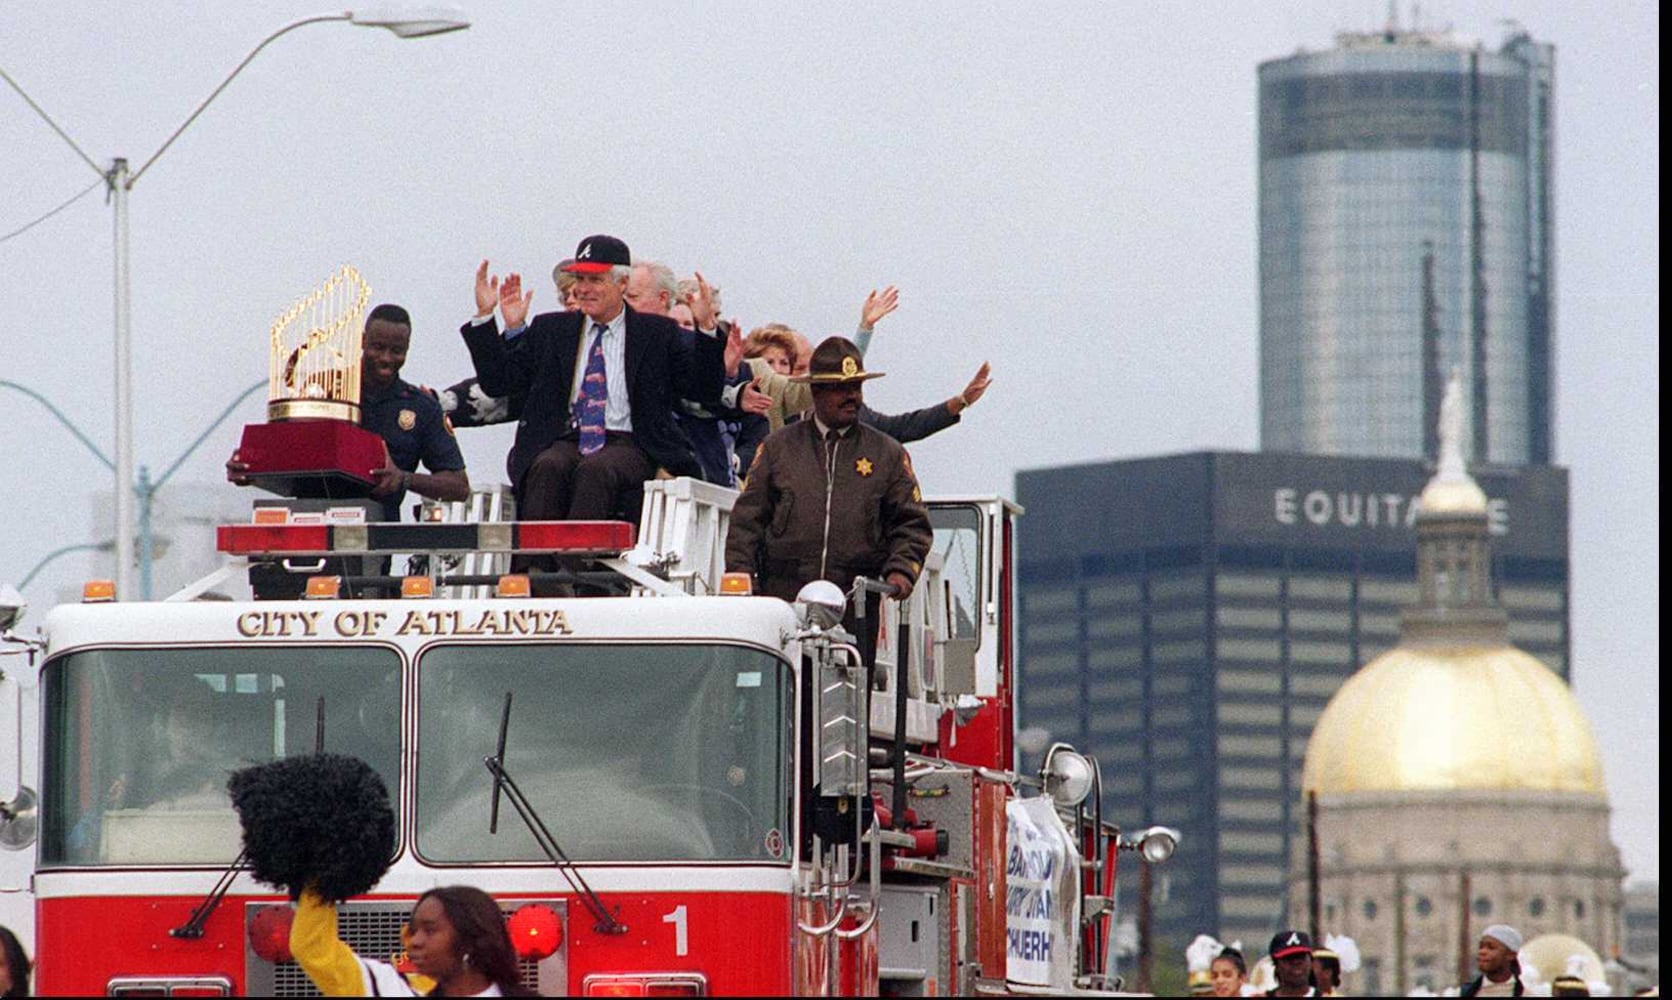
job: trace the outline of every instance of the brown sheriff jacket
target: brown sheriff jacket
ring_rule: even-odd
[[[880,579],[896,571],[916,582],[932,542],[932,530],[906,450],[889,436],[858,423],[832,446],[820,439],[817,422],[807,419],[772,434],[762,443],[732,512],[726,550],[727,571],[754,573],[760,593],[792,601],[803,584],[823,578],[846,590],[857,575]]]

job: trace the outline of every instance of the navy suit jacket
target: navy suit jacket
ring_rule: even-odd
[[[492,396],[526,396],[507,468],[511,483],[518,488],[534,457],[570,429],[570,403],[584,317],[579,311],[536,315],[521,334],[507,343],[493,318],[477,326],[467,322],[461,329],[483,391]],[[681,337],[682,330],[669,318],[637,313],[626,306],[624,357],[634,439],[652,460],[673,475],[702,476],[700,467],[672,417],[676,397],[707,403],[717,400],[724,379],[724,348],[720,339],[698,333],[692,341]]]

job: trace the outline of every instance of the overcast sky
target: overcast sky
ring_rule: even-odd
[[[691,4],[651,6],[478,2],[470,31],[418,41],[337,23],[303,27],[268,48],[133,188],[131,207],[136,460],[159,474],[244,387],[266,375],[265,335],[274,316],[346,261],[367,275],[374,300],[406,304],[416,322],[408,379],[441,385],[470,374],[457,326],[472,312],[471,272],[482,257],[529,276],[537,310],[553,307],[548,270],[586,233],[611,232],[684,273],[697,266],[723,289],[725,310],[750,326],[776,319],[816,336],[851,330],[866,290],[894,281],[903,303],[873,344],[870,402],[894,411],[949,397],[988,358],[996,384],[958,429],[913,449],[927,492],[1012,492],[1015,469],[1210,448],[1257,449],[1256,64],[1331,43],[1335,30],[1378,27],[1385,2],[1242,4]],[[1572,470],[1573,678],[1603,747],[1618,840],[1633,878],[1658,878],[1659,11],[1656,3],[1505,3],[1424,3],[1424,17],[1497,47],[1509,17],[1557,48],[1557,218],[1558,458]],[[0,62],[97,163],[125,155],[137,168],[261,37],[320,8],[294,3],[8,2],[0,6]],[[0,243],[0,375],[48,395],[108,451],[112,436],[112,213],[96,190],[29,232]],[[106,470],[32,400],[0,389],[1,580],[18,580],[57,546],[96,541],[93,493],[111,485]],[[0,85],[0,235],[27,224],[99,179],[10,89]],[[216,483],[242,423],[264,419],[258,393],[185,464],[175,481]],[[461,435],[474,480],[502,478],[506,430]],[[28,587],[35,622],[60,588],[94,572],[90,559],[63,558]]]

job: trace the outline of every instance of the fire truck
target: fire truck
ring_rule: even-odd
[[[45,995],[316,995],[288,952],[289,900],[248,877],[226,776],[241,766],[319,751],[357,756],[382,775],[397,817],[397,849],[376,889],[339,905],[341,936],[360,955],[400,960],[401,927],[419,892],[465,882],[492,893],[505,912],[527,985],[547,995],[620,996],[1097,993],[1116,990],[1111,943],[1117,858],[1165,862],[1179,835],[1163,827],[1125,834],[1105,819],[1097,762],[1061,743],[1045,748],[1040,769],[1021,774],[1016,744],[1015,521],[1021,510],[997,496],[929,500],[935,543],[918,586],[905,602],[863,579],[848,593],[816,580],[792,603],[748,594],[748,580],[722,572],[732,491],[679,478],[649,483],[639,523],[507,521],[507,501],[497,490],[456,505],[429,504],[419,522],[375,524],[352,506],[283,501],[259,505],[251,522],[218,529],[228,568],[159,602],[118,602],[94,584],[83,603],[55,608],[28,643],[38,679],[39,814],[5,816],[0,833],[33,840],[37,990]],[[581,597],[533,597],[528,576],[507,572],[516,552],[558,554]],[[214,588],[247,566],[252,579],[297,579],[294,597],[229,602]],[[408,564],[398,579],[377,563],[389,557]]]

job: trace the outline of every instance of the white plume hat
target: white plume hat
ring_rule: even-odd
[[[1343,974],[1357,972],[1361,965],[1361,953],[1356,943],[1351,937],[1326,934],[1324,940],[1324,950],[1334,953],[1338,958],[1340,970]]]
[[[1209,971],[1213,960],[1224,950],[1224,946],[1215,938],[1206,934],[1198,934],[1185,950],[1188,972],[1202,972]]]

